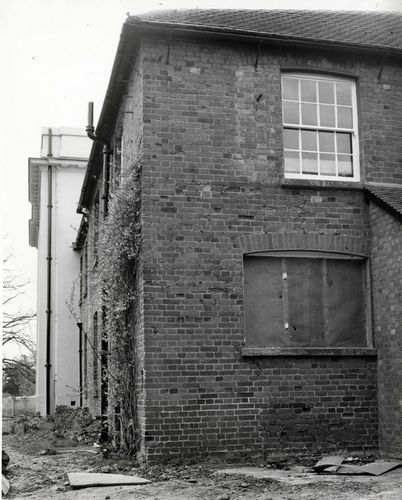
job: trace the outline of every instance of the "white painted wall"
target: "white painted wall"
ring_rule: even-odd
[[[74,129],[74,136],[71,129],[56,129],[56,131],[66,131],[71,133],[67,141],[64,136],[53,138],[53,157],[48,160],[52,166],[52,222],[51,301],[51,380],[50,405],[53,413],[56,405],[79,406],[79,355],[78,351],[79,339],[77,320],[79,312],[79,255],[73,248],[81,218],[76,209],[85,172],[86,162],[82,160],[84,154],[88,155],[92,143],[81,130]],[[37,333],[37,377],[36,381],[37,411],[46,415],[46,366],[47,283],[48,193],[48,161],[44,161],[47,149],[47,137],[42,137],[42,158],[37,160],[30,159],[31,168],[39,168],[38,184],[39,196],[34,203],[39,204],[38,235],[37,243],[38,253]],[[70,158],[58,158],[57,155],[66,150],[70,152]],[[78,136],[76,157],[72,157],[71,152],[74,148],[74,141]]]

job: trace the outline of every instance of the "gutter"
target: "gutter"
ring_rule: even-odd
[[[244,41],[248,40],[250,41],[261,40],[267,44],[272,45],[288,45],[321,49],[344,50],[350,50],[375,54],[386,54],[402,57],[402,50],[392,47],[363,44],[332,40],[314,39],[307,37],[262,32],[258,31],[214,26],[207,26],[203,25],[165,22],[158,21],[144,20],[133,15],[125,24],[130,27],[138,29],[138,34],[147,34],[151,31],[170,32],[174,31],[178,35],[187,35],[196,34],[198,37],[202,32],[208,37],[215,36],[229,38],[234,38]]]
[[[116,119],[113,115],[117,105],[117,102],[126,86],[136,54],[136,42],[139,41],[129,26],[124,22],[122,29],[119,43],[101,112],[95,132],[96,136],[102,137],[107,140],[110,136]],[[77,209],[77,213],[83,213],[85,209],[89,209],[89,200],[92,196],[91,195],[92,188],[97,185],[97,180],[101,167],[100,157],[102,153],[102,148],[100,142],[94,142],[91,151],[81,191]],[[93,114],[88,113],[88,119],[93,119]],[[92,123],[87,123],[93,133]],[[133,49],[127,54],[129,48]]]
[[[97,133],[96,134],[93,125],[93,102],[88,102],[88,124],[86,130],[88,137],[96,143],[102,144],[103,158],[103,193],[102,198],[104,201],[104,208],[103,212],[104,218],[108,215],[109,190],[110,178],[110,157],[112,153],[112,149],[108,138]]]
[[[367,183],[365,187],[366,201],[373,201],[384,210],[394,217],[398,220],[402,222],[402,204],[398,203],[386,196],[386,194],[382,194],[376,187],[381,188],[395,189],[400,191],[400,198],[402,201],[402,186],[398,184],[390,184],[384,185]]]

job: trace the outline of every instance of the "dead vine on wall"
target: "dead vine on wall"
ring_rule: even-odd
[[[136,381],[136,346],[135,331],[136,311],[138,306],[136,292],[138,276],[138,269],[141,241],[141,162],[139,158],[126,169],[119,187],[113,194],[109,207],[109,214],[101,226],[99,279],[98,286],[100,303],[104,312],[103,337],[108,344],[108,366],[106,375],[108,379],[108,407],[110,431],[115,442],[124,451],[130,455],[134,455],[137,448],[138,437]]]

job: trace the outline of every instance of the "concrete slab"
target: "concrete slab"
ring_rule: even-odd
[[[335,483],[342,484],[348,481],[363,483],[388,483],[393,486],[400,488],[402,493],[402,467],[398,468],[379,476],[369,475],[355,475],[319,474],[312,472],[311,468],[300,466],[295,466],[288,470],[259,467],[244,466],[242,467],[235,467],[216,470],[215,474],[240,475],[261,479],[277,481],[283,484],[290,485],[300,486],[313,483]]]
[[[68,479],[72,488],[80,488],[94,486],[128,485],[137,485],[150,483],[149,480],[136,476],[130,476],[119,474],[91,473],[81,472],[83,473],[67,473]]]

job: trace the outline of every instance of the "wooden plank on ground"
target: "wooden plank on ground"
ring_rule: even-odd
[[[378,476],[390,471],[398,467],[402,466],[402,462],[397,461],[391,462],[382,461],[378,461],[362,465],[355,465],[343,464],[339,466],[333,467],[328,467],[322,470],[326,473],[333,473],[343,475],[371,475]]]
[[[378,476],[390,471],[398,467],[402,466],[402,462],[398,461],[376,461],[362,466],[365,472],[369,474]]]
[[[331,467],[335,467],[335,470],[331,468],[331,471],[335,472],[345,459],[345,457],[343,456],[325,456],[314,465],[313,468],[316,472],[321,472]]]
[[[76,472],[67,474],[71,487],[76,488],[80,488],[94,486],[126,485],[138,485],[151,483],[150,481],[138,476],[132,476],[117,474]]]

